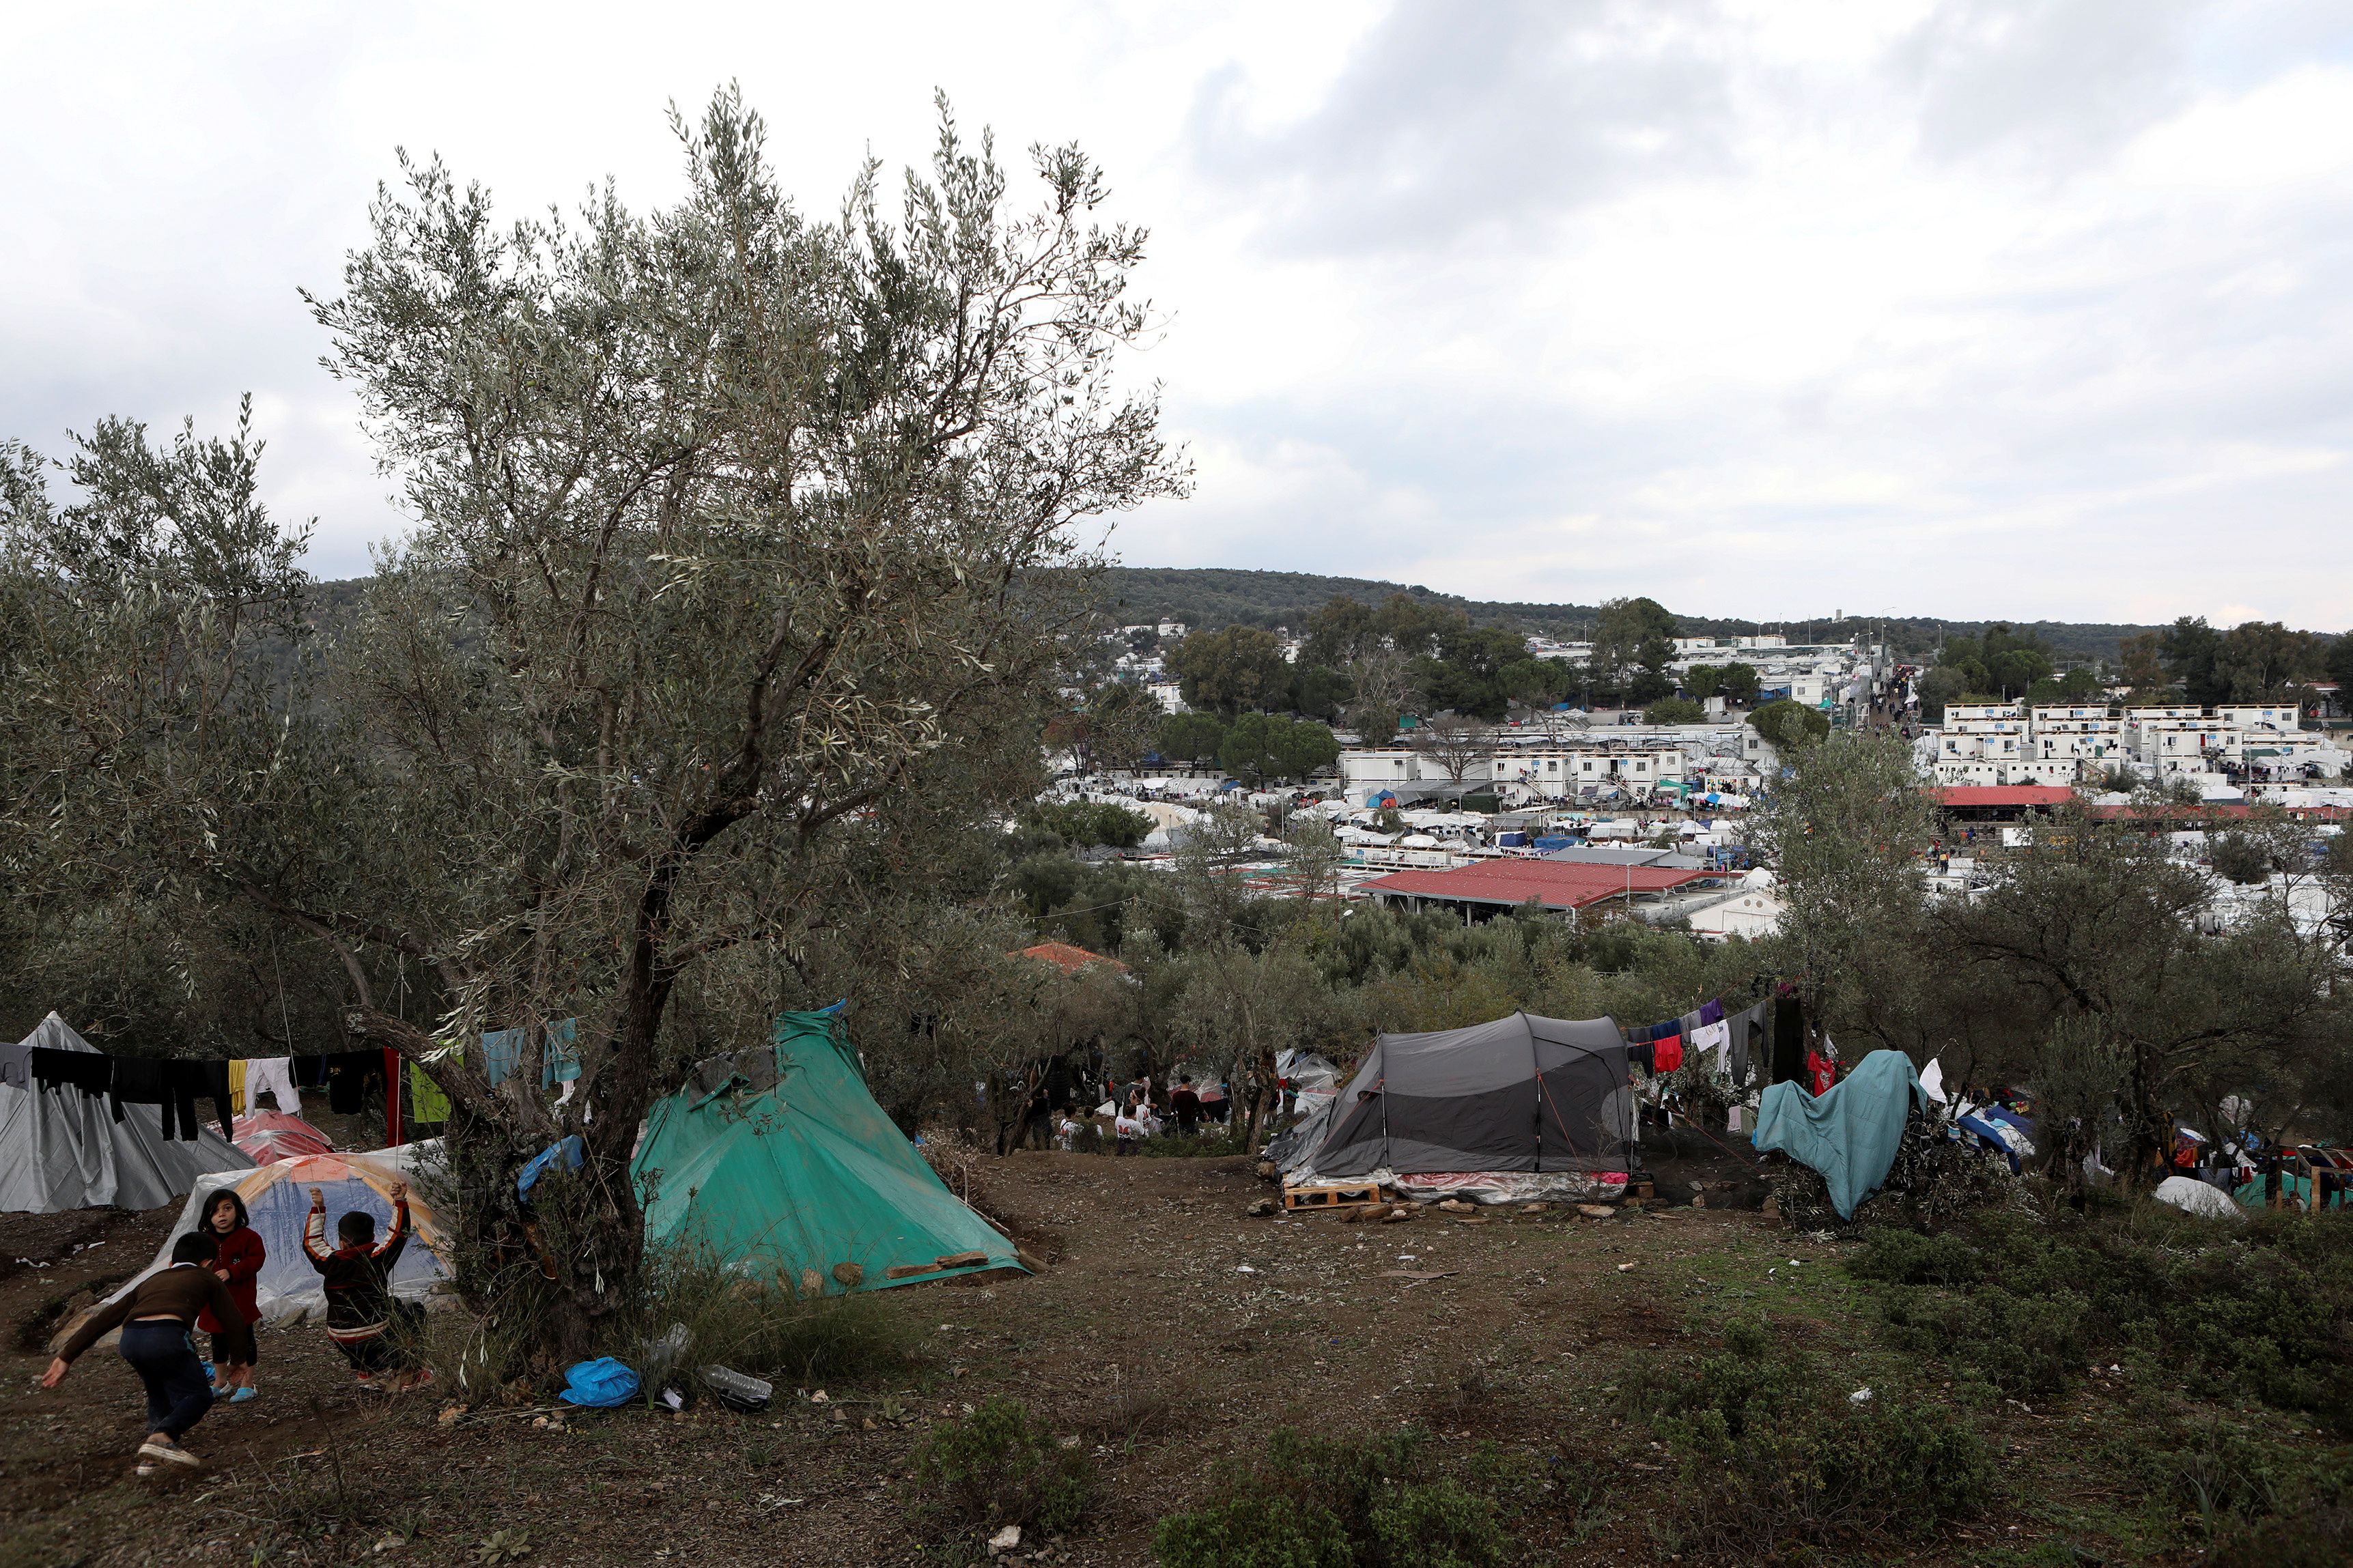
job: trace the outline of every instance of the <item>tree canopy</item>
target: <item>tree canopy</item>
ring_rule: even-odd
[[[1241,714],[1223,738],[1218,754],[1222,766],[1238,779],[1255,785],[1287,780],[1303,780],[1318,769],[1333,765],[1340,752],[1333,732],[1322,723],[1262,713]]]
[[[1103,177],[1075,148],[1037,150],[1038,205],[1018,211],[987,145],[968,146],[944,114],[929,178],[912,175],[894,218],[869,166],[833,222],[806,219],[774,183],[758,116],[724,91],[681,134],[691,180],[677,205],[640,216],[605,191],[577,216],[495,222],[489,195],[430,162],[379,198],[339,291],[311,301],[417,527],[385,549],[350,636],[298,660],[299,538],[259,509],[245,438],[157,451],[132,425],[105,424],[78,451],[90,507],[55,511],[14,463],[5,540],[12,631],[0,697],[12,747],[9,865],[65,867],[91,901],[145,899],[192,929],[257,916],[333,955],[348,977],[346,1028],[413,1055],[492,1026],[526,1029],[520,1070],[494,1088],[476,1060],[436,1064],[472,1148],[511,1163],[574,1131],[587,1146],[580,1241],[562,1261],[576,1324],[636,1268],[638,1226],[627,1165],[638,1118],[681,1067],[664,1037],[672,1003],[750,952],[805,953],[878,887],[953,869],[907,847],[1035,792],[1038,736],[1074,637],[1092,637],[1085,554],[1071,526],[1181,489],[1151,396],[1121,391],[1113,364],[1146,321],[1129,288],[1145,235],[1099,219]],[[581,1092],[558,1107],[536,1096],[545,1020],[581,1017]],[[428,1004],[393,1007],[386,971],[432,987]]]

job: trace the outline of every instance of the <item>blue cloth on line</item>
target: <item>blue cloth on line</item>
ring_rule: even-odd
[[[481,1037],[484,1069],[493,1089],[516,1070],[524,1041],[524,1032],[521,1027],[487,1032]]]
[[[552,1021],[545,1026],[541,1083],[542,1089],[552,1088],[560,1081],[575,1080],[582,1075],[577,1043],[577,1017]],[[493,1089],[519,1069],[526,1038],[525,1028],[517,1027],[488,1032],[481,1037],[484,1069]]]
[[[1871,1052],[1844,1078],[1821,1095],[1812,1096],[1793,1080],[1773,1085],[1764,1091],[1751,1143],[1760,1151],[1779,1151],[1822,1174],[1838,1215],[1844,1220],[1880,1186],[1891,1168],[1912,1109],[1926,1107],[1927,1094],[1907,1056],[1885,1049]]]
[[[2000,1124],[1974,1112],[1958,1119],[1956,1124],[1961,1130],[1976,1137],[1987,1147],[2007,1160],[2014,1175],[2021,1171],[2021,1160],[2002,1135]]]
[[[1981,1113],[1989,1119],[2016,1129],[2031,1142],[2035,1138],[2035,1123],[2031,1120],[2008,1108],[1997,1105],[1985,1108]]]
[[[542,1089],[551,1089],[558,1082],[576,1080],[582,1074],[577,1045],[577,1017],[554,1021],[548,1024],[543,1058]]]

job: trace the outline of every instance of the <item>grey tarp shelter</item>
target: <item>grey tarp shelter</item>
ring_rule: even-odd
[[[1557,1020],[1522,1013],[1458,1030],[1380,1036],[1359,1070],[1328,1106],[1278,1142],[1271,1153],[1286,1172],[1312,1171],[1318,1179],[1361,1177],[1379,1169],[1402,1173],[1452,1172],[1620,1172],[1638,1163],[1638,1138],[1626,1044],[1612,1019]]]
[[[164,1138],[155,1107],[128,1106],[118,1121],[106,1098],[84,1096],[79,1090],[0,1083],[0,1212],[53,1212],[109,1205],[144,1211],[171,1202],[192,1190],[200,1173],[252,1168],[251,1159],[205,1122],[194,1142]],[[21,1045],[72,1052],[96,1050],[53,1011]]]

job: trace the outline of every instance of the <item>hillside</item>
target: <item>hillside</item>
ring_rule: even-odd
[[[1599,609],[1592,604],[1479,601],[1388,581],[1299,573],[1216,568],[1113,567],[1105,579],[1113,616],[1124,623],[1173,618],[1211,629],[1231,624],[1300,628],[1313,611],[1337,595],[1374,604],[1399,592],[1423,603],[1461,610],[1479,624],[1509,624],[1534,634],[1577,636],[1588,627]],[[1900,652],[1913,653],[1934,647],[1946,635],[1979,635],[1992,621],[1918,617],[1837,621],[1830,617],[1769,622],[1677,613],[1677,619],[1687,636],[1783,632],[1794,641],[1839,640],[1883,626]],[[2063,661],[2115,658],[2119,638],[2160,628],[2139,625],[2039,621],[2007,624],[2027,626],[2048,639]]]
[[[1106,613],[1123,624],[1172,619],[1211,629],[1234,624],[1301,629],[1312,613],[1335,596],[1345,595],[1373,605],[1402,593],[1422,603],[1461,611],[1476,623],[1510,625],[1531,634],[1573,638],[1587,635],[1599,608],[1596,604],[1481,601],[1391,581],[1300,573],[1219,568],[1182,569],[1114,566],[1105,571]],[[1990,621],[1919,617],[1834,620],[1830,616],[1771,622],[1676,613],[1684,636],[1783,633],[1795,642],[1840,641],[1883,627],[1900,655],[1924,654],[1949,635],[1980,635]],[[2017,622],[2047,638],[2063,663],[2115,658],[2119,638],[2161,628],[2121,623]],[[339,626],[357,611],[361,580],[323,582],[317,618],[322,626]]]

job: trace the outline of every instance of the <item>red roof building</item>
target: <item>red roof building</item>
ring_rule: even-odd
[[[1360,883],[1356,893],[1382,900],[1423,900],[1503,909],[1535,901],[1548,910],[1568,911],[1638,894],[1660,894],[1699,882],[1722,879],[1725,873],[1704,868],[1662,868],[1518,858],[1496,858],[1439,871],[1406,870]]]
[[[1097,954],[1073,944],[1056,941],[1050,941],[1019,951],[1018,955],[1051,964],[1068,973],[1074,973],[1090,965],[1106,965],[1113,970],[1124,973],[1128,967],[1119,961]]]

